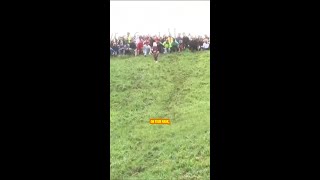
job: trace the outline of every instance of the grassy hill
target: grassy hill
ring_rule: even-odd
[[[111,180],[134,180],[150,180],[161,179],[165,180],[174,179],[194,179],[209,180],[210,174],[210,82],[210,51],[192,53],[188,52],[169,54],[159,56],[159,63],[154,63],[152,56],[126,57],[120,57],[112,58],[110,62],[110,114],[110,124],[111,162],[110,166],[111,174]],[[149,118],[170,118],[172,125],[149,125]]]

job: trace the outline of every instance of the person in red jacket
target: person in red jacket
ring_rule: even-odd
[[[140,38],[137,44],[136,52],[136,56],[140,54],[141,52],[142,54],[143,44],[143,40],[144,39]]]

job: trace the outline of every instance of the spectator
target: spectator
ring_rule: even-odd
[[[164,53],[170,53],[169,43],[168,39],[166,40],[165,41],[163,44],[164,46]]]
[[[149,44],[144,44],[143,51],[145,58],[146,56],[146,55],[150,54],[151,48]]]
[[[110,55],[114,55],[114,51],[115,52],[110,46]]]
[[[164,48],[163,43],[161,43],[160,39],[157,43],[156,41],[157,45],[157,46],[159,53],[164,53]]]
[[[185,35],[185,33],[182,34],[184,34],[183,37],[183,48],[186,49],[187,48],[189,43],[189,39],[188,36]]]
[[[156,36],[154,36],[154,38],[155,42],[159,42],[160,40],[160,38]]]
[[[132,40],[129,46],[132,50],[135,50],[136,49],[136,45]]]
[[[180,33],[178,33],[178,37],[176,39],[178,43],[178,49],[180,53],[183,49],[183,40]]]
[[[112,50],[113,50],[113,54],[112,55],[116,56],[118,53],[118,49],[119,51],[118,45],[115,43],[113,43]]]
[[[179,45],[176,39],[174,38],[173,37],[172,47],[171,48],[171,52],[177,52],[179,48]]]
[[[150,45],[153,45],[153,42],[155,42],[154,37],[150,37],[149,42]]]
[[[206,39],[203,43],[202,48],[204,50],[209,50],[209,44]]]
[[[136,54],[135,53],[136,56],[142,53],[143,45],[143,40],[141,36],[140,40],[139,38],[137,42],[139,43],[137,43]]]
[[[147,38],[144,38],[143,44],[145,45],[149,45],[150,44],[150,40],[149,37],[145,37]]]
[[[191,51],[208,50],[210,49],[210,38],[206,35],[202,36],[194,35],[189,34],[188,37],[184,32],[182,36],[179,32],[177,38],[172,37],[169,32],[169,36],[164,35],[162,36],[153,35],[155,36],[145,35],[136,33],[132,38],[129,32],[123,36],[117,36],[117,32],[113,35],[115,36],[111,36],[110,43],[110,54],[113,56],[129,54],[133,54],[137,56],[143,53],[145,57],[149,54],[158,55],[153,53],[154,44],[156,46],[157,52],[162,53],[180,52],[187,48],[191,50]],[[157,55],[153,57],[158,57]]]
[[[125,50],[123,42],[120,42],[119,49],[119,55],[125,55]]]
[[[134,49],[130,48],[131,47],[127,44],[124,45],[125,53],[125,54],[130,55],[134,53]]]

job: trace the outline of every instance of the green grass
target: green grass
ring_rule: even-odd
[[[164,180],[177,179],[194,179],[209,180],[210,176],[210,51],[192,53],[188,52],[169,54],[159,56],[159,63],[154,63],[152,56],[124,57],[120,57],[112,58],[110,62],[110,95],[111,159],[110,169],[111,171],[111,180],[153,180],[160,179]],[[170,118],[172,125],[149,125],[149,118]]]

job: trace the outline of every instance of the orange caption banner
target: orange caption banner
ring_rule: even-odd
[[[150,118],[150,124],[166,124],[170,125],[171,123],[170,124],[170,119],[166,118]]]

